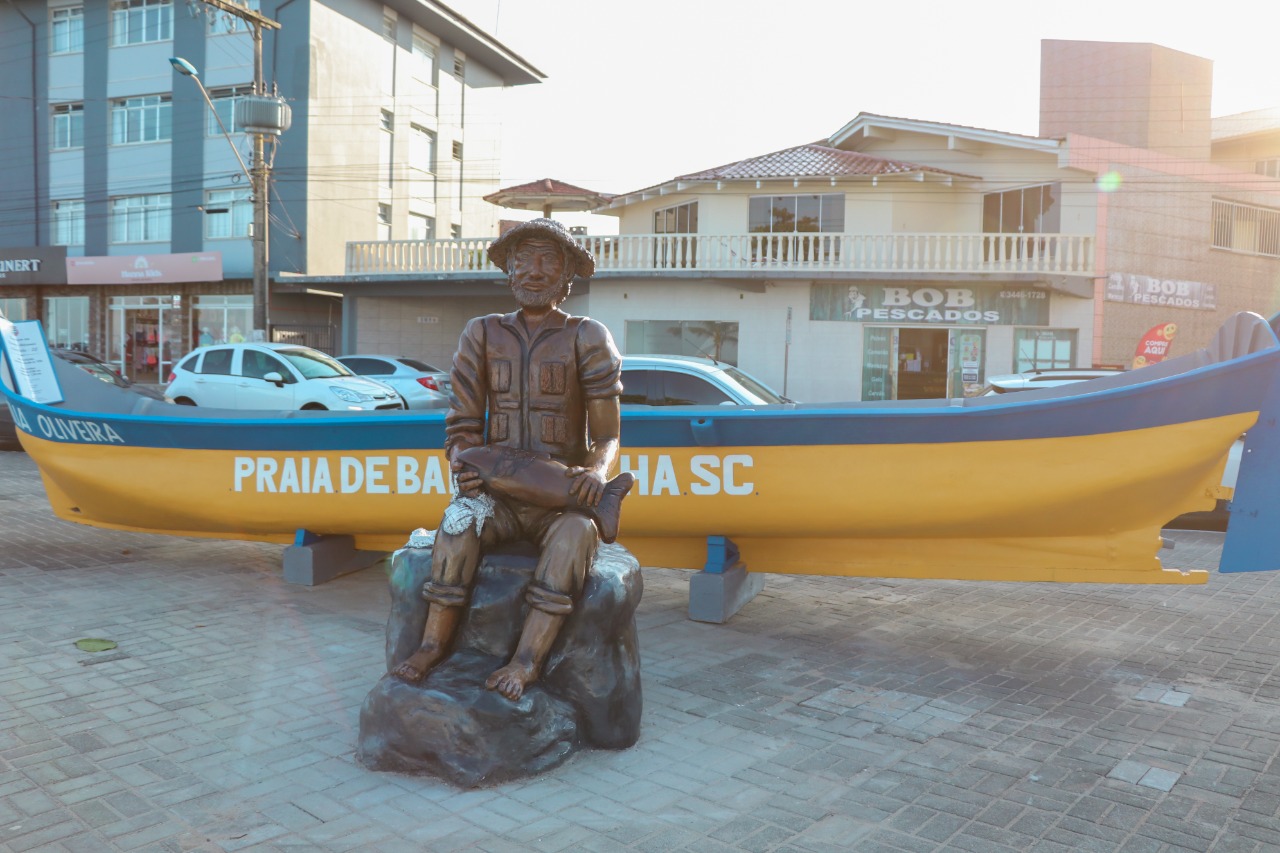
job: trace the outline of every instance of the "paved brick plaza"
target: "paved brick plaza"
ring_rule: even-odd
[[[1280,618],[1280,580],[1273,574],[1212,577],[1206,587],[1177,588],[768,577],[766,591],[725,627],[687,621],[687,574],[647,568],[640,617],[646,715],[640,744],[622,753],[588,752],[538,779],[465,793],[430,779],[370,773],[352,761],[359,705],[381,673],[387,596],[382,565],[314,589],[280,581],[280,547],[99,531],[53,520],[33,465],[21,452],[0,457],[0,851],[131,850],[837,851],[1259,851],[1280,849]],[[1216,565],[1220,536],[1179,532],[1169,565],[1204,568]],[[72,645],[81,637],[109,637],[119,649],[90,655]]]

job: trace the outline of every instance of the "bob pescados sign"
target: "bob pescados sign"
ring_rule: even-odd
[[[940,283],[905,283],[900,285],[815,283],[812,287],[810,319],[850,322],[891,322],[958,325],[1047,325],[1049,317],[1049,290],[1021,285],[990,286],[981,288]]]

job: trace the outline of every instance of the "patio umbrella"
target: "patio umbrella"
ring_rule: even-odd
[[[602,206],[612,199],[613,195],[589,190],[549,178],[501,189],[491,194],[484,196],[484,200],[501,207],[526,210],[541,210],[543,217],[550,218],[552,211],[588,211]]]

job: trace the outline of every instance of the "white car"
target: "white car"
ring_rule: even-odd
[[[201,347],[190,353],[173,369],[165,392],[175,403],[213,408],[279,410],[342,410],[363,411],[405,408],[404,402],[395,390],[376,381],[355,375],[351,370],[323,352],[299,345],[264,343],[240,343]]]
[[[1114,375],[1124,371],[1108,368],[1055,368],[1026,371],[1022,373],[990,376],[987,385],[978,395],[1001,394],[1056,386]]]
[[[685,405],[758,405],[796,402],[779,394],[760,381],[736,367],[708,358],[672,355],[624,355],[623,359],[622,380],[624,388],[620,403],[627,405],[664,406]]]
[[[335,357],[338,361],[359,375],[371,378],[396,390],[405,401],[409,409],[433,409],[448,408],[450,387],[449,374],[418,360],[409,357],[377,354],[354,354]]]

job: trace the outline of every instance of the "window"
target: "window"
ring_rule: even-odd
[[[390,204],[383,204],[381,202],[378,206],[378,239],[385,241],[391,239],[391,226],[392,208]]]
[[[208,31],[212,35],[236,33],[242,29],[249,33],[249,27],[238,17],[226,12],[222,12],[211,7],[206,7],[205,12],[208,16]],[[261,8],[260,0],[235,0],[241,5],[245,6],[253,11],[260,12]]]
[[[462,205],[464,189],[463,166],[463,142],[455,140],[452,144],[452,155],[455,165],[457,184],[457,189],[454,200],[454,207],[458,210],[462,210]]]
[[[64,8],[51,9],[50,16],[51,45],[50,50],[52,54],[78,52],[83,51],[83,6],[73,6]]]
[[[1260,175],[1275,178],[1280,178],[1280,158],[1275,158],[1257,161],[1255,165],[1255,172]]]
[[[1061,229],[1061,186],[1058,182],[1000,192],[984,194],[983,231],[987,233],[1058,233]]]
[[[209,90],[210,99],[214,109],[207,114],[206,136],[222,136],[222,129],[219,125],[219,118],[228,133],[240,133],[245,131],[236,123],[235,106],[240,99],[253,93],[253,85],[241,85],[241,86],[218,88]]]
[[[210,350],[206,352],[200,367],[200,374],[231,375],[231,367],[234,350],[227,348]]]
[[[251,235],[253,216],[252,193],[248,189],[206,190],[204,205],[204,235],[206,239],[244,238]]]
[[[61,150],[83,147],[83,103],[68,103],[53,106],[53,150]]]
[[[379,158],[379,172],[384,186],[391,187],[394,182],[394,115],[391,111],[384,109],[380,111],[380,125],[382,132],[380,141]]]
[[[711,357],[718,361],[736,365],[738,358],[738,342],[739,326],[738,322],[712,321],[662,321],[630,320],[625,323],[625,354],[661,354],[703,356]]]
[[[667,372],[663,374],[664,393],[661,401],[656,401],[656,405],[719,405],[733,400],[727,393],[711,384],[708,380],[688,374],[672,372]]]
[[[695,238],[676,237],[665,240],[654,241],[654,268],[691,268],[696,267],[697,242]],[[698,203],[694,201],[654,211],[654,234],[689,234],[696,233],[698,229]]]
[[[375,376],[392,375],[396,369],[395,365],[381,359],[371,358],[343,358],[341,362],[358,375],[371,375]]]
[[[89,297],[49,297],[44,299],[44,321],[45,331],[51,346],[80,351],[87,351],[89,346]]]
[[[263,379],[269,373],[278,373],[286,383],[295,383],[296,379],[293,374],[282,361],[267,353],[245,348],[242,352],[242,363],[239,375],[250,378]]]
[[[409,164],[411,168],[430,173],[434,173],[436,169],[436,152],[437,136],[433,131],[419,125],[411,124],[410,128],[411,134],[410,141]]]
[[[149,95],[112,101],[112,144],[128,144],[171,140],[171,99],[169,95]]]
[[[658,210],[654,213],[654,234],[676,233],[685,234],[696,233],[698,229],[698,202],[695,201]]]
[[[760,196],[751,198],[749,204],[749,230],[754,233],[781,233],[814,232],[837,233],[844,231],[844,216],[845,198],[843,194]]]
[[[112,44],[117,46],[171,40],[173,35],[173,0],[113,0],[111,7],[111,22]]]
[[[1280,257],[1280,210],[1232,202],[1214,198],[1212,210],[1212,247],[1248,254]]]
[[[397,28],[397,16],[393,13],[384,11],[382,22],[382,31],[384,38],[394,42],[396,38]]]
[[[1035,370],[1069,368],[1074,367],[1077,334],[1077,330],[1069,329],[1029,329],[1017,328],[1015,332],[1015,364],[1014,371],[1020,373]]]
[[[431,217],[419,214],[410,213],[408,217],[408,238],[415,240],[433,240],[435,236],[435,220]]]
[[[77,246],[84,244],[85,222],[85,204],[83,200],[59,200],[52,202],[52,241],[54,245]]]
[[[420,33],[414,32],[412,41],[411,54],[417,64],[413,75],[421,81],[430,84],[434,83],[437,58],[437,49],[435,44]]]
[[[450,225],[450,235],[452,239],[462,239],[462,226],[456,223]]]
[[[166,242],[170,239],[171,217],[171,198],[169,194],[155,194],[113,198],[110,204],[110,235],[112,243]]]
[[[453,76],[462,81],[465,75],[465,65],[466,61],[464,55],[455,51],[452,70]]]
[[[0,299],[0,315],[12,322],[17,322],[27,320],[26,303],[26,298],[4,297]]]
[[[252,328],[252,295],[205,296],[199,294],[195,300],[195,309],[192,322],[193,328],[192,338],[200,346],[225,343],[236,339],[244,340],[240,330]]]

